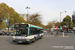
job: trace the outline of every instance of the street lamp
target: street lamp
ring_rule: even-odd
[[[65,11],[61,12],[60,13],[60,23],[61,23],[61,14],[64,12],[66,13],[66,11]],[[60,25],[61,25],[61,24],[60,24]]]
[[[60,13],[60,29],[61,27],[61,14],[64,12],[66,13],[66,11],[65,11],[61,12]],[[63,35],[64,37],[64,32]]]
[[[29,9],[31,8],[27,6],[25,9],[27,9],[27,24],[28,22],[28,9]]]

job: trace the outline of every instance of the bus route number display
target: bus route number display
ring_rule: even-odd
[[[16,24],[15,27],[28,27],[28,25],[26,24]]]
[[[20,27],[28,27],[28,25],[27,24],[24,24],[20,25]]]

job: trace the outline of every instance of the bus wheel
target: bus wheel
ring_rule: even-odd
[[[36,40],[36,38],[34,38],[32,42],[34,43]]]
[[[40,38],[41,40],[43,36],[41,36]]]
[[[14,39],[13,42],[16,42]]]

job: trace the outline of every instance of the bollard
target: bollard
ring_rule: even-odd
[[[64,33],[63,31],[63,35],[64,37]]]

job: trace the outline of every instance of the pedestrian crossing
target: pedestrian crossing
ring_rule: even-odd
[[[53,35],[44,35],[44,37],[56,37]]]

